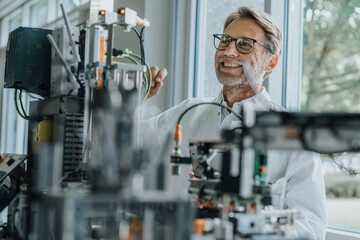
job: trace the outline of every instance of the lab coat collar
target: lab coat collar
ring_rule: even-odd
[[[270,109],[271,98],[265,88],[263,88],[259,93],[255,95],[240,102],[235,102],[232,108],[235,112],[239,113],[243,105],[248,103],[252,104],[255,110],[260,111],[269,111]],[[224,105],[227,106],[227,104],[225,100],[224,99],[223,91],[221,90],[218,96],[214,101]],[[226,116],[229,114],[226,109],[222,108],[222,113]]]

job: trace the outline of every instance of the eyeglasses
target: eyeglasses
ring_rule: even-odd
[[[262,46],[272,52],[272,51],[269,46],[266,45],[254,39],[249,38],[245,37],[233,38],[230,36],[223,34],[213,34],[214,38],[214,45],[217,50],[224,51],[232,41],[235,41],[235,46],[238,52],[242,53],[243,54],[247,54],[251,53],[254,48],[256,42]]]

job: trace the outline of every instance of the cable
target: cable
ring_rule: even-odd
[[[17,113],[24,119],[27,120],[29,119],[28,116],[23,115],[23,113],[21,113],[17,102],[17,90],[19,89],[15,89],[14,96],[14,100]]]
[[[59,179],[56,185],[59,186],[63,181],[69,177],[74,174],[81,173],[82,162],[80,162],[77,168],[74,170],[66,174]]]
[[[226,106],[216,102],[201,102],[203,103],[199,103],[191,106],[184,111],[180,116],[177,122],[177,124],[180,124],[180,122],[182,118],[187,112],[193,108],[194,108],[200,105],[216,105],[226,109],[230,112],[232,112],[238,119],[242,121],[243,120],[242,117],[229,107]]]
[[[42,98],[34,96],[34,95],[31,94],[33,93],[26,92],[26,93],[30,98],[38,100],[45,100],[46,98],[40,95],[38,95],[42,97]]]
[[[142,65],[145,65],[144,52],[143,42],[142,35],[144,27],[141,29],[141,33],[139,33],[137,29],[134,27],[132,27],[132,28],[137,35],[139,39],[140,45],[140,51],[141,61]]]
[[[147,96],[150,91],[151,88],[152,76],[151,70],[147,62],[145,61],[143,65],[145,65],[147,69],[148,75],[150,76],[147,76],[144,72],[144,78],[146,81],[147,85],[145,98],[145,100]],[[132,53],[128,53],[129,55],[138,59],[138,60],[142,60],[142,58],[137,55]]]
[[[113,56],[118,57],[116,56],[120,55],[120,57],[129,59],[129,60],[138,65],[140,65],[140,63],[135,59],[142,61],[142,58],[139,56],[133,53],[129,52],[125,52],[125,53],[121,50],[117,49],[113,49]],[[151,88],[152,77],[151,70],[148,63],[146,61],[144,65],[146,66],[146,67],[148,75],[145,73],[143,75],[144,82],[145,88],[145,94],[143,100],[144,101],[146,100]]]
[[[20,90],[19,98],[20,104],[23,114],[26,118],[27,119],[29,119],[29,117],[26,113],[25,109],[23,105],[22,98],[22,90]]]
[[[144,42],[143,39],[143,30],[145,29],[145,25],[141,30],[140,35],[140,41],[141,51],[142,65],[145,65],[145,54],[143,42]]]
[[[139,39],[140,45],[140,49],[141,61],[142,65],[145,65],[145,56],[143,42],[143,31],[145,27],[145,25],[141,30],[140,34],[137,29],[134,27],[132,27],[132,28],[137,35]]]
[[[14,94],[14,101],[17,112],[22,118],[25,118],[25,116],[23,116],[18,107],[17,102],[17,89],[15,89]]]
[[[75,76],[76,80],[78,83],[80,87],[79,90],[80,90],[79,92],[79,96],[84,97],[85,97],[85,87],[83,83],[82,83],[78,77],[79,76]]]
[[[218,152],[217,148],[216,150],[215,148],[208,158],[206,160],[207,164],[210,165],[211,161],[214,159]]]
[[[146,63],[145,62],[146,69],[147,67],[147,71],[149,74],[149,78],[146,74],[146,73],[143,74],[145,89],[145,94],[143,100],[144,101],[145,101],[150,91],[151,87],[151,79],[152,77],[150,68],[148,64]],[[140,60],[141,58],[137,55],[129,52],[128,55],[122,55],[126,58],[130,60],[136,64],[139,65],[141,64],[134,58],[138,58]]]
[[[145,27],[145,25],[141,30],[139,34],[138,30],[134,27],[132,27],[132,28],[137,35],[139,39],[140,45],[140,57],[141,63],[142,65],[146,65],[145,54],[143,42],[143,34]],[[146,92],[144,100],[146,100],[147,97],[149,92],[150,92],[151,87],[151,80],[152,80],[151,76],[151,72],[147,65],[149,75],[150,75],[150,84],[147,85],[150,85],[149,89]],[[144,79],[146,79],[146,75],[144,72]],[[149,81],[147,81],[148,82],[149,84]]]
[[[344,166],[344,164],[340,163],[339,162],[335,160],[335,157],[333,153],[332,153],[328,154],[328,155],[339,168],[342,171],[349,173],[349,175],[356,176],[354,175],[360,174],[360,170],[355,170],[351,168]]]
[[[132,28],[137,35],[140,40],[141,38],[141,36],[137,29],[134,27],[132,27]]]
[[[176,128],[174,136],[174,143],[175,141],[174,151],[177,155],[181,155],[181,151],[180,147],[182,139],[181,126],[180,122],[181,122],[182,117],[189,111],[194,108],[200,105],[216,105],[226,109],[230,112],[232,112],[238,119],[242,121],[243,120],[242,117],[229,107],[228,107],[216,102],[203,102],[191,106],[186,109],[180,116],[177,122]]]

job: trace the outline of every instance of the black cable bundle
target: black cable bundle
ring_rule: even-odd
[[[143,31],[145,27],[142,28],[139,34],[138,30],[134,27],[132,28],[137,35],[139,39],[140,43],[140,48],[141,64],[144,65],[145,65],[145,55],[143,43],[144,42],[143,39]]]

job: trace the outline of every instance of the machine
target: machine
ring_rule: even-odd
[[[138,17],[136,11],[128,8],[121,8],[115,12],[98,8],[96,19],[90,25],[70,26],[66,13],[61,5],[65,25],[53,30],[47,30],[21,27],[10,33],[5,70],[5,87],[15,88],[15,97],[18,113],[29,121],[28,156],[5,154],[1,158],[1,210],[8,206],[8,222],[2,226],[1,239],[190,239],[191,233],[192,206],[187,200],[169,197],[164,200],[162,193],[144,192],[141,186],[141,167],[146,160],[146,153],[136,145],[138,107],[149,92],[151,84],[151,72],[144,58],[142,42],[142,33],[137,32],[135,25],[150,26],[149,21]],[[121,28],[125,33],[134,30],[138,35],[141,48],[141,57],[127,50],[113,49],[113,37],[115,28]],[[23,91],[41,96],[43,99],[31,102],[28,116],[20,99]],[[26,72],[18,67],[25,64]],[[35,56],[39,50],[42,58]],[[131,64],[118,60],[127,59]],[[182,224],[184,220],[190,224]]]
[[[192,240],[277,239],[289,239],[284,228],[293,225],[296,209],[276,209],[271,206],[270,189],[267,182],[267,149],[310,150],[325,153],[345,151],[359,151],[360,115],[350,114],[325,116],[317,114],[275,113],[254,112],[250,106],[245,106],[241,115],[242,127],[236,129],[223,131],[220,141],[191,142],[189,155],[178,150],[181,139],[178,125],[175,137],[175,148],[171,157],[172,172],[176,174],[182,164],[192,164],[194,175],[189,181],[189,199],[184,199],[167,194],[163,191],[145,191],[143,187],[144,168],[148,167],[149,151],[136,146],[138,107],[150,91],[152,76],[144,57],[142,42],[142,32],[137,32],[135,25],[150,26],[149,20],[139,18],[134,10],[122,7],[115,12],[98,8],[96,19],[80,26],[71,26],[62,6],[65,25],[53,30],[20,28],[10,33],[5,72],[5,87],[16,89],[15,96],[17,111],[29,122],[28,152],[26,156],[4,153],[0,159],[0,204],[1,210],[8,206],[8,223],[2,226],[1,239],[137,239],[146,240],[159,239]],[[133,30],[139,35],[141,57],[127,50],[115,49],[113,45],[114,28],[120,28],[125,32]],[[31,102],[28,116],[21,102],[16,99],[23,91],[40,95],[43,99]],[[42,58],[35,57],[32,50],[40,45]],[[220,161],[221,171],[212,167],[212,161]],[[331,145],[322,143],[323,138],[330,139]],[[19,64],[24,64],[26,71],[19,69]],[[36,77],[32,74],[38,69],[42,69]],[[118,59],[128,59],[130,64]]]

